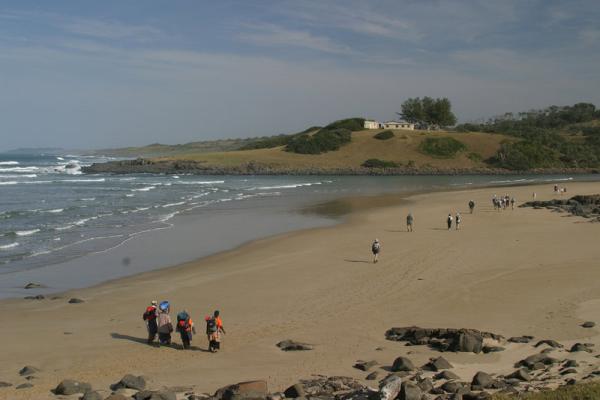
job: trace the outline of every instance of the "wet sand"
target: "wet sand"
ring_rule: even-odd
[[[527,208],[496,212],[490,206],[493,193],[514,195],[518,202],[530,200],[534,190],[540,200],[555,198],[551,185],[416,194],[400,201],[398,196],[360,199],[323,206],[351,213],[344,224],[286,234],[246,244],[238,249],[179,266],[113,281],[91,288],[64,293],[59,300],[2,300],[4,325],[0,332],[0,340],[3,344],[0,380],[18,384],[25,382],[17,373],[25,364],[42,368],[30,389],[0,388],[0,398],[56,398],[48,391],[65,377],[91,382],[95,388],[106,389],[128,372],[149,376],[152,387],[187,385],[209,393],[224,385],[250,379],[266,379],[274,392],[313,374],[344,375],[363,379],[367,373],[351,368],[356,360],[377,360],[381,367],[389,367],[396,356],[408,354],[418,366],[437,353],[422,346],[412,347],[384,340],[384,331],[393,326],[405,326],[473,328],[509,336],[532,335],[540,339],[556,339],[568,345],[580,340],[600,345],[599,330],[580,328],[581,322],[600,316],[599,224],[565,214]],[[145,343],[145,327],[140,315],[152,299],[170,299],[175,313],[186,308],[197,323],[199,334],[204,331],[203,317],[215,309],[221,310],[227,332],[220,354],[205,353],[206,339],[201,333],[194,338],[195,351],[148,347]],[[459,375],[467,381],[477,371],[511,373],[514,362],[534,352],[530,345],[508,344],[505,352],[482,355],[445,353]],[[274,344],[287,338],[315,344],[313,352],[283,353]],[[600,183],[569,183],[569,195],[600,193]],[[444,217],[459,210],[463,216],[461,231],[447,231]],[[379,264],[371,263],[370,244],[376,236],[383,243]],[[404,219],[409,210],[415,215],[415,232],[407,234]],[[469,215],[466,205],[471,198],[477,203],[475,214]],[[85,304],[66,304],[70,297],[84,298]],[[587,353],[573,356],[586,360],[599,360]]]

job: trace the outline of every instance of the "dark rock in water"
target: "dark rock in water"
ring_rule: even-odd
[[[422,393],[420,388],[415,384],[411,382],[403,382],[401,385],[401,389],[400,393],[399,400],[421,400]]]
[[[403,327],[401,328],[391,328],[386,333],[386,339],[396,341],[405,341],[412,345],[428,345],[433,348],[442,351],[449,351],[472,352],[477,353],[481,352],[483,345],[483,339],[488,338],[499,340],[504,339],[501,335],[470,329],[458,329],[450,328],[446,329],[442,328],[430,329],[415,327]]]
[[[460,379],[460,377],[454,373],[450,371],[445,370],[439,373],[434,376],[434,379],[438,380],[442,379],[449,380],[456,380]]]
[[[24,389],[31,388],[35,385],[28,383],[24,383],[19,385],[14,389]]]
[[[564,346],[556,341],[555,340],[545,339],[547,340],[542,340],[537,342],[534,347],[538,347],[544,344],[545,344],[553,348],[563,348]]]
[[[377,361],[373,360],[369,361],[360,361],[359,359],[353,367],[360,370],[365,371],[367,371],[374,366],[378,364]]]
[[[142,376],[136,376],[129,374],[127,374],[118,382],[112,385],[111,384],[111,389],[115,391],[122,388],[128,389],[132,389],[140,391],[144,390],[146,387],[146,379]]]
[[[38,372],[40,372],[40,369],[33,366],[25,366],[19,371],[19,375],[24,376],[32,375]]]
[[[278,343],[277,342],[277,347],[284,351],[304,351],[313,350],[314,347],[312,345],[304,343],[292,341],[293,340],[285,340]]]
[[[23,289],[31,289],[40,288],[44,288],[47,287],[43,285],[38,283],[29,283],[23,287],[25,288]]]
[[[57,395],[70,395],[78,393],[85,393],[91,390],[91,386],[89,383],[81,382],[69,379],[66,379],[59,383],[59,385],[55,388],[53,392]]]
[[[368,380],[376,380],[379,374],[377,371],[374,371],[367,375],[365,379]]]
[[[68,302],[68,303],[73,304],[77,304],[84,303],[84,300],[77,298],[71,298]]]
[[[584,322],[581,326],[585,328],[591,328],[595,327],[596,323],[591,321],[588,321]]]
[[[432,358],[428,363],[423,366],[423,369],[431,371],[437,372],[444,369],[450,369],[454,367],[443,357],[439,357],[437,358]]]
[[[104,398],[105,397],[98,392],[96,391],[89,391],[85,393],[81,399],[82,400],[103,400]]]
[[[585,345],[587,344],[577,343],[571,347],[569,351],[572,352],[578,352],[582,351],[590,353],[592,353],[592,349],[590,347]]]
[[[266,399],[268,392],[266,381],[258,380],[260,381],[255,381],[243,382],[225,387],[220,389],[215,393],[214,397],[223,400],[243,400]]]
[[[305,397],[305,393],[302,385],[300,384],[296,384],[291,386],[284,391],[284,394],[286,398],[303,398]]]
[[[137,393],[132,397],[136,400],[177,400],[177,397],[175,393],[166,390],[154,391],[149,391],[145,390]]]
[[[483,353],[487,354],[490,353],[496,352],[500,352],[505,350],[505,348],[500,346],[491,346],[485,345],[482,349]]]
[[[11,383],[5,382],[0,381],[0,388],[10,387],[13,386]]]
[[[508,342],[517,343],[529,343],[533,338],[533,336],[520,336],[516,337],[512,337],[508,339]]]
[[[481,371],[476,373],[472,380],[471,386],[476,386],[483,389],[486,389],[491,387],[494,381],[494,380],[491,375],[488,374],[484,372]]]
[[[411,360],[405,357],[401,356],[394,360],[391,370],[395,372],[398,371],[411,371],[415,370],[415,368]]]
[[[526,381],[528,382],[532,380],[532,376],[525,369],[521,368],[508,375],[507,378],[509,378],[516,379],[520,381]]]
[[[41,295],[38,295],[34,296],[25,296],[24,299],[29,300],[41,300],[45,299],[45,296]]]
[[[441,387],[445,392],[450,393],[456,393],[463,389],[464,389],[464,385],[460,382],[454,381],[449,381],[444,383]]]

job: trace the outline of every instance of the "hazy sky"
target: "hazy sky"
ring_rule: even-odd
[[[360,116],[392,120],[405,98],[425,95],[450,98],[459,120],[466,121],[510,111],[587,101],[600,104],[600,4],[597,0],[491,0],[487,1],[415,0],[307,0],[253,1],[151,0],[53,1],[0,0],[0,149],[30,146],[85,148],[146,144],[155,142],[176,143],[215,138],[256,136],[292,132],[345,117]]]

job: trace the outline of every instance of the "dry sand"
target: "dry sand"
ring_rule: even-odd
[[[25,364],[40,367],[32,389],[0,388],[0,398],[55,398],[48,391],[65,377],[91,382],[95,388],[105,389],[127,373],[143,374],[151,379],[151,386],[190,385],[198,391],[212,392],[223,385],[251,379],[267,379],[271,391],[281,390],[310,374],[341,375],[364,378],[366,374],[351,367],[357,359],[377,360],[382,367],[389,367],[396,356],[408,354],[419,366],[435,353],[423,346],[411,347],[384,339],[386,329],[397,326],[476,328],[508,336],[525,335],[559,340],[567,346],[577,341],[600,344],[598,330],[579,327],[584,320],[600,320],[600,224],[567,215],[528,208],[494,212],[491,206],[492,193],[509,193],[521,201],[529,200],[535,190],[540,200],[554,198],[551,185],[418,194],[398,203],[351,214],[346,222],[335,227],[303,231],[249,243],[241,248],[191,263],[63,294],[61,299],[36,301],[18,300],[2,301],[2,313],[0,379],[17,385],[26,381],[17,373]],[[194,337],[195,351],[148,347],[144,342],[146,333],[141,315],[150,300],[170,299],[176,312],[186,308],[197,323],[199,334],[204,330],[203,316],[220,308],[227,331],[220,354],[208,354],[204,334]],[[510,373],[514,362],[536,351],[529,345],[509,344],[504,352],[484,355],[444,353],[462,378],[468,381],[477,370],[498,373]],[[282,353],[274,344],[288,338],[315,344],[313,352]],[[569,183],[569,195],[600,193],[600,183]],[[458,211],[464,216],[461,231],[445,230],[445,215]],[[370,243],[376,236],[383,243],[379,264],[371,264]],[[410,209],[415,217],[415,233],[405,232],[405,216]],[[569,354],[570,358],[599,363],[593,354]],[[476,212],[470,216],[466,206],[470,198],[477,202]],[[70,297],[83,298],[84,304],[66,304]]]

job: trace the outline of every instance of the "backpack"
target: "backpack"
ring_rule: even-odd
[[[207,325],[206,329],[208,334],[217,332],[217,326],[215,318],[210,318],[206,320]]]
[[[189,320],[187,319],[183,319],[185,320],[178,320],[178,322],[177,327],[179,332],[184,332],[188,331],[189,327]]]
[[[156,311],[155,307],[151,306],[148,306],[142,317],[144,321],[154,320],[156,318],[156,314],[155,311]]]
[[[378,252],[380,249],[380,243],[376,242],[374,242],[372,246],[372,251],[374,252]]]

